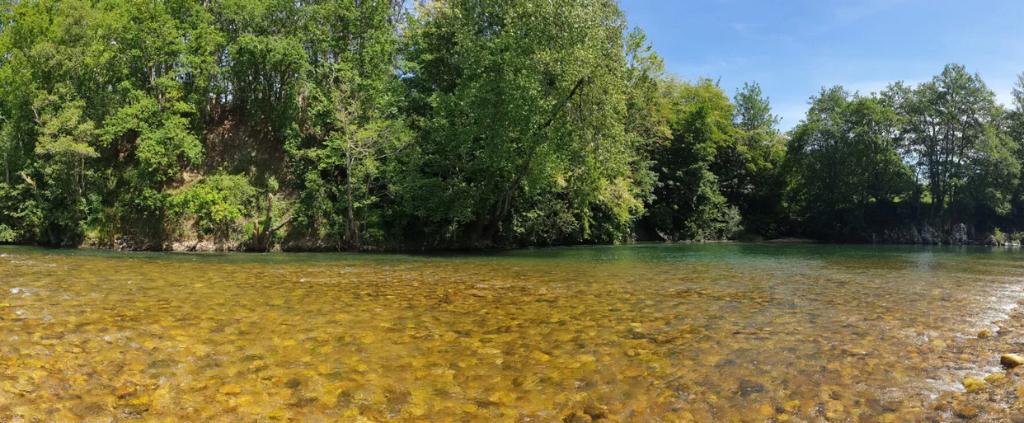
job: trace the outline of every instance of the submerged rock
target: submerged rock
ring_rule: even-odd
[[[746,379],[741,379],[739,383],[738,391],[741,397],[747,397],[754,394],[761,393],[765,392],[766,388],[763,384],[759,383]]]
[[[1003,373],[994,373],[987,375],[984,379],[987,383],[994,384],[998,384],[1006,379],[1006,375]]]
[[[1013,368],[1024,364],[1024,357],[1016,354],[1004,354],[1000,356],[1000,363],[1005,367],[1009,368]]]
[[[953,413],[958,417],[965,419],[972,419],[976,417],[980,414],[978,407],[968,402],[964,402],[960,401],[953,404]]]
[[[962,383],[966,391],[970,393],[972,392],[976,392],[986,387],[987,383],[985,380],[979,378],[973,377],[966,377]]]

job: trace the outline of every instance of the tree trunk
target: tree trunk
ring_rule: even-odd
[[[346,154],[346,190],[347,202],[346,207],[347,211],[346,232],[346,239],[349,249],[353,250],[357,250],[361,248],[361,241],[359,235],[358,225],[356,221],[354,206],[353,179],[351,175],[352,167],[354,161],[351,152],[351,141],[349,141],[349,148]]]

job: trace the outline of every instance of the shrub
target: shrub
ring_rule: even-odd
[[[205,178],[185,189],[173,194],[171,198],[172,208],[180,218],[192,219],[192,226],[200,238],[211,237],[218,243],[230,240],[233,232],[242,226],[244,220],[253,217],[258,192],[243,176],[219,174]]]

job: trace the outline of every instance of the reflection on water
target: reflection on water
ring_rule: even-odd
[[[961,342],[1002,316],[1021,298],[1022,252],[978,249],[721,244],[548,249],[479,256],[232,255],[216,256],[49,251],[20,248],[0,248],[0,419],[53,420],[136,418],[198,421],[221,420],[592,421],[692,420],[697,421],[905,421],[921,414],[936,395],[959,388],[964,375],[984,374],[995,353]]]

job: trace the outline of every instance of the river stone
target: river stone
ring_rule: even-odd
[[[955,416],[965,419],[972,419],[978,416],[980,413],[979,409],[971,403],[959,401],[953,404],[953,411]]]
[[[763,384],[746,379],[741,379],[738,390],[741,397],[747,397],[754,394],[761,393],[765,392],[766,388]]]
[[[984,380],[979,378],[973,377],[968,377],[963,380],[962,384],[968,393],[976,392],[984,388],[988,383]]]
[[[1005,380],[1006,376],[1004,373],[994,373],[987,375],[984,379],[987,383],[992,384],[997,384]]]
[[[1000,356],[1000,363],[1004,366],[1008,368],[1013,368],[1024,364],[1024,357],[1016,354],[1004,354]]]

